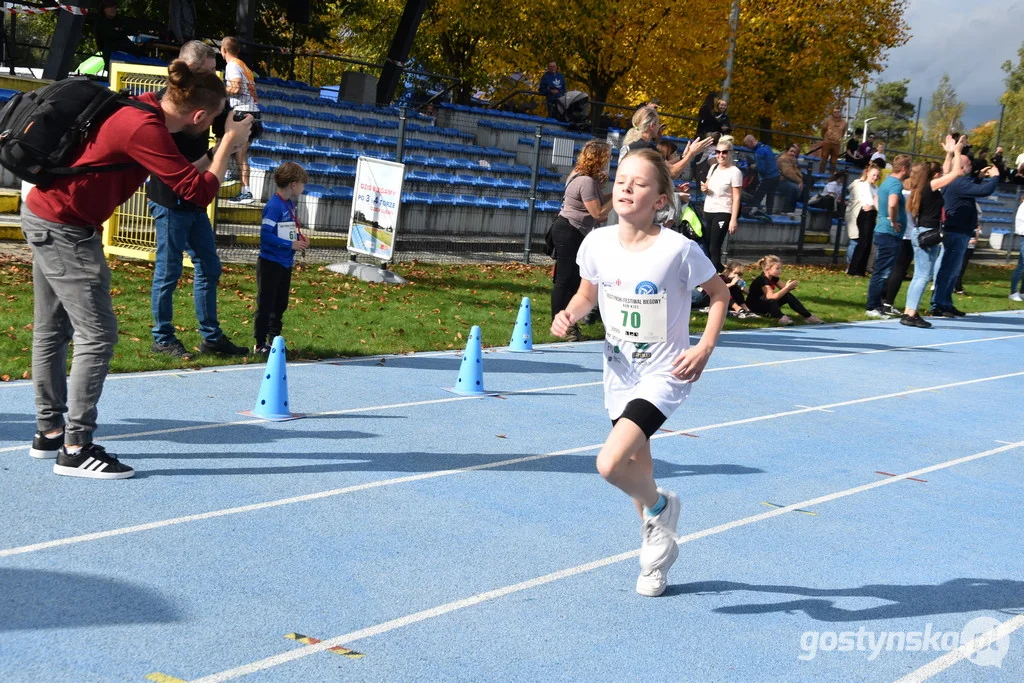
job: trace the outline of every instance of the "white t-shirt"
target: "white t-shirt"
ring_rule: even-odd
[[[710,170],[706,183],[707,187],[707,195],[704,205],[704,213],[732,213],[732,187],[742,187],[742,173],[738,167],[732,166],[724,168],[719,165]]]
[[[691,384],[671,376],[672,362],[690,346],[688,325],[691,307],[691,290],[716,276],[715,268],[696,243],[669,229],[662,229],[655,242],[642,252],[631,252],[621,246],[617,224],[593,230],[583,241],[577,256],[581,277],[597,285],[602,320],[635,323],[631,313],[616,304],[616,299],[663,299],[665,342],[641,343],[606,336],[604,348],[604,380],[605,406],[612,420],[620,417],[627,403],[634,399],[643,399],[653,404],[668,418],[689,394]]]
[[[1024,201],[1019,206],[1015,215],[1015,234],[1020,235],[1024,235]]]
[[[1015,166],[1019,167],[1020,165],[1024,164],[1024,153],[1021,153],[1016,159]]]
[[[259,111],[258,105],[254,102],[249,89],[249,84],[256,85],[247,79],[243,70],[235,62],[228,62],[225,69],[225,84],[237,79],[241,81],[241,92],[229,95],[229,104],[233,109],[241,111]]]

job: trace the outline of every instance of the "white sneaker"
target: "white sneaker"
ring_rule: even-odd
[[[865,315],[870,318],[882,318],[887,317],[881,309],[870,309],[865,311]]]
[[[657,515],[645,518],[642,529],[642,545],[639,558],[641,569],[636,586],[637,592],[644,596],[653,597],[661,595],[666,589],[668,571],[677,558],[679,550],[675,537],[680,509],[678,497],[674,493],[658,488],[658,492],[666,497],[666,507]]]
[[[1020,293],[1016,292],[1011,294],[1010,294],[1008,298],[1013,301],[1022,302],[1024,302],[1024,298]]]

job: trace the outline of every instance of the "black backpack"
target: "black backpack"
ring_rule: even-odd
[[[97,126],[122,106],[130,106],[156,113],[156,108],[129,98],[126,93],[118,93],[86,78],[72,78],[59,81],[32,92],[16,94],[0,111],[0,164],[21,179],[44,187],[59,176],[122,170],[131,167],[134,163],[71,167],[93,126]]]

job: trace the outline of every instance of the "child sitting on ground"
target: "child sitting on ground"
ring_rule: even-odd
[[[728,315],[743,319],[760,317],[748,308],[743,290],[746,285],[742,278],[745,266],[737,261],[730,261],[725,264],[724,271],[719,275],[729,289],[730,297]]]
[[[254,324],[255,340],[254,353],[267,356],[271,350],[268,343],[281,334],[283,314],[288,306],[291,274],[295,251],[304,250],[309,246],[308,237],[302,234],[300,224],[296,215],[295,201],[303,194],[308,175],[304,168],[295,162],[284,162],[273,172],[277,191],[264,207],[260,236],[260,250],[256,268],[257,290],[257,306]]]
[[[824,322],[809,312],[791,292],[800,284],[795,280],[789,280],[784,285],[780,285],[782,261],[777,255],[767,255],[755,263],[763,272],[751,283],[747,303],[748,307],[756,313],[776,319],[780,326],[793,325],[793,320],[782,313],[781,308],[783,304],[789,305],[793,310],[805,318],[808,323],[819,324]]]

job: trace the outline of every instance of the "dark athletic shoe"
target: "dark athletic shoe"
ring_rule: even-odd
[[[954,318],[955,316],[952,312],[945,309],[935,308],[929,309],[928,316],[935,317]]]
[[[264,357],[268,356],[271,350],[271,346],[264,342],[263,344],[254,344],[253,352],[255,355],[264,356]]]
[[[955,317],[962,317],[966,316],[966,313],[958,309],[954,306],[947,309],[950,314]]]
[[[114,456],[106,453],[104,448],[95,444],[90,444],[83,447],[78,453],[68,454],[65,448],[61,448],[53,468],[54,473],[60,475],[99,479],[124,479],[132,477],[135,473],[134,469],[122,463]]]
[[[58,435],[51,438],[38,431],[34,436],[30,450],[30,456],[37,459],[53,459],[58,457],[58,453],[64,444],[64,433],[63,431]]]
[[[918,315],[910,316],[906,315],[902,315],[899,322],[903,325],[925,329],[932,327],[932,324],[922,318]]]
[[[224,334],[215,342],[210,342],[203,340],[200,344],[200,351],[203,353],[213,353],[230,356],[244,356],[248,354],[248,348],[234,345]]]
[[[166,355],[186,361],[192,360],[193,356],[184,346],[179,340],[175,339],[167,343],[162,343],[154,342],[151,348],[152,353]]]

